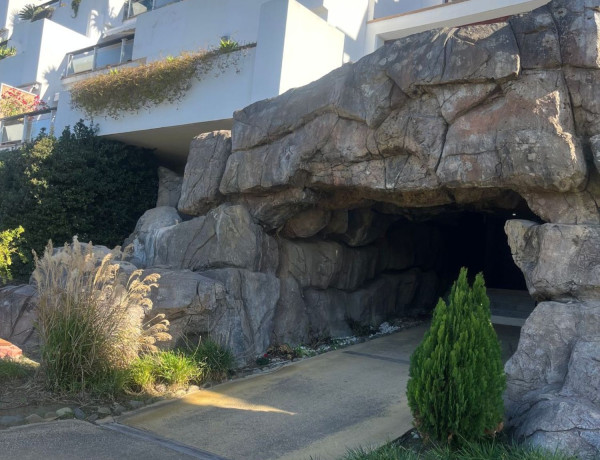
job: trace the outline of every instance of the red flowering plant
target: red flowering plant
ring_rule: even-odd
[[[0,95],[0,118],[5,117],[9,117],[37,111],[46,107],[45,102],[41,101],[39,96],[5,85],[3,85],[1,94]]]

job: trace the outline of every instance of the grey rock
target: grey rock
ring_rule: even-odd
[[[46,420],[39,415],[37,414],[32,414],[24,418],[28,424],[40,423],[45,421]]]
[[[96,412],[101,415],[110,415],[111,413],[111,412],[110,408],[102,406],[96,409]]]
[[[173,226],[160,229],[156,235],[156,242],[151,252],[146,252],[148,266],[162,266],[178,269],[189,269],[197,271],[213,268],[233,267],[259,271],[271,271],[275,269],[277,257],[276,245],[272,238],[264,233],[261,227],[254,224],[246,208],[240,205],[230,205],[224,204],[205,215]]]
[[[159,181],[158,194],[156,208],[165,206],[170,207],[176,207],[181,195],[183,178],[182,176],[162,166],[158,168],[158,177]]]
[[[24,417],[20,415],[6,415],[4,416],[0,416],[0,426],[4,427],[8,427],[21,425],[25,423],[26,422],[25,417]]]
[[[86,415],[84,411],[79,408],[75,408],[74,410],[73,408],[73,414],[75,418],[80,420],[84,420],[86,419]]]
[[[441,183],[451,187],[506,187],[528,190],[551,190],[562,192],[581,190],[585,185],[587,177],[587,168],[582,150],[574,136],[573,119],[569,104],[569,96],[560,71],[529,71],[516,80],[503,85],[505,96],[469,112],[455,121],[448,131],[437,173]]]
[[[327,226],[331,217],[331,212],[317,208],[314,208],[303,211],[287,221],[282,231],[282,235],[289,238],[308,238],[315,235],[320,231]]]
[[[227,131],[216,131],[199,135],[192,141],[184,175],[181,197],[178,208],[182,213],[190,215],[201,215],[222,202],[223,198],[219,191],[219,187],[225,168],[227,160],[231,152],[231,133]]]
[[[302,289],[294,277],[285,277],[280,279],[280,295],[273,318],[273,328],[272,341],[276,344],[286,344],[293,346],[306,343],[310,340],[309,318],[307,309],[304,300]]]
[[[92,423],[98,420],[99,419],[99,415],[96,413],[94,413],[90,415],[86,418],[87,421]]]
[[[145,405],[143,401],[135,400],[131,400],[127,402],[127,405],[132,409],[138,409],[142,407]]]
[[[529,292],[537,300],[552,299],[600,299],[600,226],[582,225],[547,224],[539,225],[529,221],[511,220],[506,223],[505,228],[515,263],[523,271]]]
[[[71,418],[75,415],[74,414],[73,410],[69,407],[63,407],[65,408],[58,409],[56,412],[57,417],[62,418]]]
[[[174,207],[163,206],[151,209],[145,212],[138,221],[134,230],[124,243],[124,246],[131,245],[131,254],[128,260],[135,265],[142,268],[152,263],[151,258],[154,252],[154,247],[156,243],[156,238],[160,230],[166,227],[174,226],[182,221],[180,216]]]
[[[229,268],[202,272],[204,276],[220,281],[226,288],[226,308],[210,310],[203,310],[198,316],[193,318],[195,331],[204,332],[219,343],[233,351],[239,365],[253,362],[256,356],[263,354],[269,345],[273,326],[273,320],[280,293],[280,282],[274,275]]]
[[[555,21],[547,6],[543,6],[529,13],[512,17],[509,21],[513,29],[519,48],[521,65],[523,69],[546,69],[559,67],[562,63],[559,34]]]
[[[37,318],[36,312],[37,302],[37,293],[35,288],[30,285],[22,285],[18,286],[8,286],[0,289],[0,337],[4,338],[20,348],[26,351],[37,348],[40,339],[34,326]]]
[[[600,123],[599,119],[600,111],[600,102],[596,96],[600,90],[600,69],[565,68],[563,71],[570,93],[573,113],[578,134],[586,136],[594,136],[600,134]]]
[[[562,59],[564,64],[576,67],[598,68],[600,64],[600,44],[597,39],[599,30],[598,25],[600,21],[597,2],[588,0],[553,0],[548,6],[557,26],[560,38]]]

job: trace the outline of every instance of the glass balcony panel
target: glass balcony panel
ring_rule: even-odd
[[[24,130],[24,121],[21,117],[21,119],[6,121],[2,122],[2,130],[0,140],[0,144],[13,143],[20,142],[23,140]]]
[[[94,62],[93,49],[79,54],[73,55],[69,65],[68,71],[67,75],[93,70],[93,60]]]
[[[46,133],[50,132],[53,125],[54,117],[54,113],[47,113],[28,117],[28,126],[26,140],[31,140],[36,138],[40,134],[43,129]]]
[[[120,63],[121,51],[121,43],[109,46],[98,48],[97,52],[96,63],[95,69],[99,69],[104,68],[104,67],[117,65]]]
[[[155,6],[154,4],[155,9],[158,8],[165,6],[179,0],[155,0]]]
[[[133,52],[133,39],[132,39],[125,41],[124,49],[123,58],[122,62],[127,62],[132,60]]]
[[[167,5],[181,0],[131,0],[128,13],[128,17],[132,17]]]

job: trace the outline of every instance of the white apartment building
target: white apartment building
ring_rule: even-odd
[[[0,59],[0,83],[38,95],[45,105],[44,109],[26,115],[0,118],[0,148],[12,147],[35,136],[41,128],[54,129],[56,133],[86,116],[71,107],[69,89],[75,82],[124,66],[134,66],[187,52],[218,47],[221,38],[226,37],[239,43],[256,45],[239,52],[234,66],[194,82],[182,100],[126,114],[116,119],[106,116],[96,117],[93,122],[99,124],[99,134],[133,144],[157,149],[158,154],[172,159],[185,158],[191,138],[202,132],[230,128],[233,112],[258,100],[278,95],[288,90],[311,82],[346,62],[355,61],[391,40],[433,28],[464,25],[491,20],[537,8],[550,0],[329,0],[80,0],[76,15],[71,0],[0,0],[0,47],[14,48],[16,54]],[[18,14],[29,3],[48,10],[37,20],[19,19]]]

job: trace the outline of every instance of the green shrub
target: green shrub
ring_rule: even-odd
[[[121,244],[133,229],[140,215],[155,205],[157,193],[157,163],[150,151],[126,145],[119,142],[99,138],[94,128],[78,122],[72,130],[66,129],[59,138],[49,135],[43,135],[20,149],[0,152],[0,231],[21,226],[25,229],[24,240],[20,247],[22,253],[31,255],[31,248],[41,254],[49,238],[59,243],[69,242],[74,234],[82,241],[92,241],[111,247]],[[23,277],[28,276],[32,268],[31,260],[27,265],[14,261],[13,274]]]
[[[195,346],[188,342],[186,344],[182,351],[189,356],[196,362],[204,368],[204,379],[211,381],[221,381],[227,378],[234,368],[235,364],[235,359],[232,352],[211,339],[206,338],[201,340]]]
[[[440,442],[456,444],[466,441],[480,439],[501,429],[503,417],[503,404],[502,395],[506,381],[502,363],[500,347],[490,319],[489,303],[482,274],[477,274],[472,289],[467,281],[467,270],[463,268],[451,290],[448,304],[440,299],[434,312],[431,326],[424,339],[412,355],[407,390],[408,401],[415,420],[415,425],[424,437]]]
[[[159,275],[153,274],[142,279],[140,270],[135,271],[128,279],[119,270],[119,264],[112,262],[122,254],[118,248],[100,260],[95,254],[91,244],[85,246],[74,240],[73,244],[55,253],[51,244],[47,246],[43,259],[36,258],[36,268],[33,274],[39,297],[37,316],[41,344],[42,364],[47,385],[52,390],[71,392],[88,391],[94,393],[109,393],[117,391],[125,382],[125,373],[140,351],[150,343],[171,338],[165,332],[166,324],[161,328],[152,327],[144,331],[139,318],[153,306],[148,296],[152,287],[156,287]]]
[[[0,383],[27,377],[34,373],[36,368],[33,362],[22,359],[8,359],[0,359]]]
[[[10,269],[12,262],[13,256],[18,256],[22,261],[25,258],[19,248],[20,239],[24,229],[20,226],[11,230],[0,231],[0,285],[12,279],[12,273]]]
[[[0,46],[0,60],[1,60],[5,58],[10,57],[15,55],[17,51],[15,47],[9,47],[5,45],[1,45],[3,46]]]
[[[158,352],[146,354],[136,359],[132,364],[129,371],[130,381],[130,386],[133,391],[144,391],[152,393],[158,384],[164,384],[170,387],[175,388],[185,386],[191,382],[198,381],[202,378],[204,371],[204,366],[180,351],[158,351]]]

